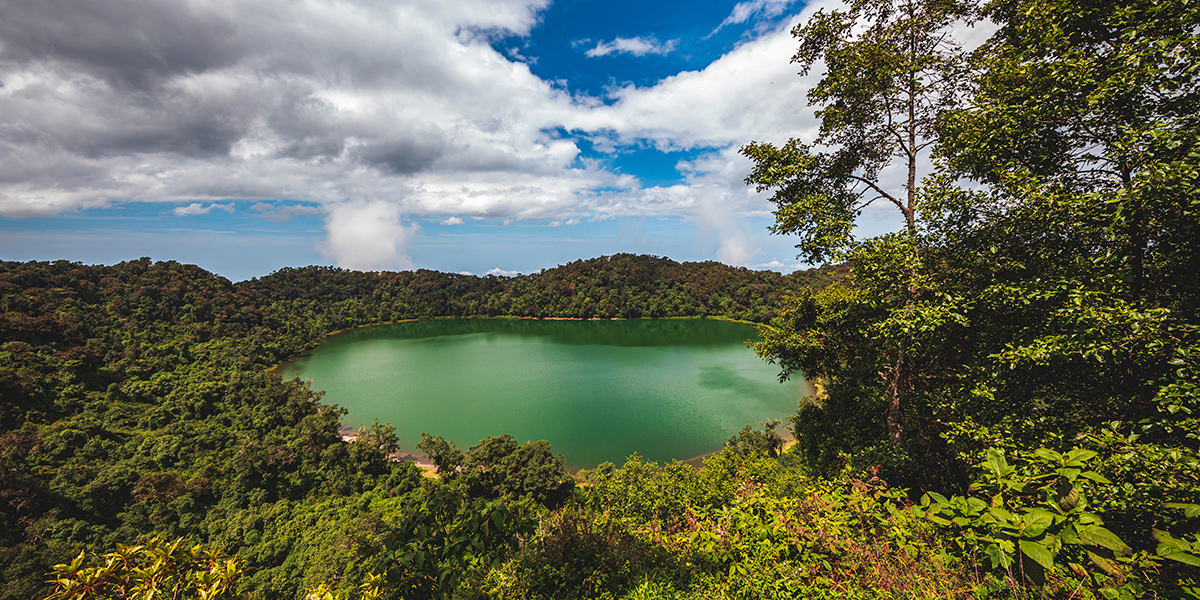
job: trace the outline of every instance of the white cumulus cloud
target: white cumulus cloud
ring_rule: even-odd
[[[798,263],[786,263],[781,261],[776,258],[774,258],[769,261],[762,263],[751,265],[751,268],[758,270],[771,270],[786,273],[790,273],[805,267],[805,265]]]
[[[362,271],[411,269],[415,266],[405,250],[418,229],[416,225],[403,225],[398,205],[393,203],[352,201],[328,205],[325,225],[327,236],[321,252],[343,267]]]

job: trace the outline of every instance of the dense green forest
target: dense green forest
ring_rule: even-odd
[[[186,265],[137,261],[111,267],[5,263],[0,278],[2,302],[0,497],[4,597],[92,598],[157,588],[208,598],[1200,598],[1200,82],[1200,4],[1186,0],[1088,2],[1038,0],[851,2],[796,26],[800,71],[825,70],[808,96],[821,122],[817,139],[744,145],[753,168],[746,182],[771,195],[778,234],[793,236],[805,260],[849,265],[788,276],[628,255],[585,261],[521,278],[477,278],[428,272],[366,274],[320,268],[287,270],[236,285]],[[436,479],[384,458],[396,445],[389,425],[377,423],[348,443],[338,437],[338,412],[303,386],[267,375],[265,368],[341,328],[399,319],[472,315],[602,317],[723,316],[764,322],[755,350],[787,376],[800,372],[822,384],[789,422],[798,442],[785,452],[771,427],[743,429],[700,468],[630,459],[570,476],[545,443],[519,445],[501,432],[464,451],[432,434],[420,446],[439,466]],[[875,201],[903,216],[902,231],[865,240],[853,236],[856,219]],[[953,33],[984,19],[997,28],[988,41],[968,52]]]
[[[0,263],[0,494],[3,598],[32,598],[43,594],[48,569],[81,552],[108,549],[149,534],[200,540],[223,552],[237,553],[253,572],[238,588],[265,598],[295,597],[300,590],[361,571],[366,545],[384,530],[383,514],[399,514],[432,498],[413,465],[384,460],[396,443],[389,427],[380,424],[348,444],[339,437],[339,412],[298,381],[285,382],[266,372],[277,362],[311,347],[324,335],[345,328],[397,320],[446,316],[659,317],[708,315],[763,321],[777,314],[784,296],[843,277],[845,268],[828,267],[790,275],[733,268],[717,263],[679,263],[658,257],[618,255],[573,263],[520,278],[473,277],[435,272],[365,273],[322,267],[282,270],[265,277],[235,284],[193,266],[142,259],[108,267],[72,263]],[[546,448],[521,448],[547,460],[552,472],[523,475],[533,480],[565,476]],[[473,501],[498,496],[474,486],[469,497]],[[492,451],[485,464],[498,463],[512,452]]]

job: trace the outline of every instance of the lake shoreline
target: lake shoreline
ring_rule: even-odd
[[[410,462],[427,472],[433,469],[430,459],[412,447],[421,429],[470,444],[489,435],[512,434],[520,441],[548,439],[567,460],[571,473],[610,461],[621,465],[633,453],[664,464],[677,461],[697,467],[722,449],[724,442],[746,425],[794,414],[797,399],[814,392],[801,378],[780,387],[772,370],[745,348],[745,340],[755,341],[754,324],[734,319],[699,317],[667,319],[527,318],[414,319],[394,322],[400,328],[355,335],[277,364],[277,375],[309,380],[313,389],[330,390],[322,402],[358,407],[340,423],[342,439],[353,440],[358,426],[371,423],[366,414],[397,425],[403,448],[391,460]],[[522,355],[492,339],[467,335],[488,332],[518,334],[505,340],[541,339],[541,335],[574,335],[570,343],[553,345],[570,349],[571,362],[559,363],[545,345],[535,345],[537,365],[567,364],[572,382],[579,379],[574,373],[592,373],[582,388],[565,388],[555,380],[542,381],[522,370],[513,357]],[[385,340],[443,336],[457,344],[474,344],[484,349],[462,357],[444,353],[451,342],[421,343],[419,351],[385,368],[375,357],[347,362],[345,351],[368,341],[379,354]],[[615,411],[569,408],[607,399],[607,378],[618,388],[635,392],[619,398],[636,409],[634,422]],[[638,359],[610,367],[605,361],[579,363],[580,348],[608,348],[602,355],[634,352]],[[444,407],[440,391],[422,391],[423,380],[440,387],[476,371],[486,373],[474,387],[461,391],[451,387]],[[502,417],[494,417],[483,399],[524,386],[524,390],[501,406]],[[411,405],[400,414],[377,407],[361,413],[360,395],[376,393],[378,407]],[[592,445],[593,430],[611,422],[620,424],[620,434]],[[452,376],[439,376],[441,365],[458,365]],[[310,360],[326,360],[327,371],[310,369]],[[381,324],[342,329],[340,333],[378,329]],[[710,343],[728,358],[712,361]],[[606,321],[612,324],[548,325],[570,322]],[[403,374],[394,381],[378,378],[375,373]],[[652,348],[659,344],[678,347],[665,354]],[[660,405],[647,402],[651,397],[669,399]],[[707,424],[695,431],[687,419]],[[691,356],[700,356],[700,368],[692,367]],[[481,369],[462,371],[467,364],[479,364]],[[539,413],[541,402],[547,402],[548,411]],[[578,437],[571,427],[587,429]],[[321,341],[325,342],[338,334],[332,332]]]
[[[430,458],[416,450],[407,450],[402,448],[386,457],[393,462],[410,462],[420,469],[424,477],[437,477],[436,467]],[[664,465],[674,462],[679,462],[697,469],[701,468],[706,460],[721,453],[724,447],[685,459],[673,459],[660,463]],[[783,451],[785,451],[795,445],[796,441],[791,430],[783,425],[780,434],[784,441]],[[357,439],[357,429],[344,426],[339,431],[341,439],[348,443]],[[595,469],[600,465],[587,467],[567,464],[566,468],[573,477],[577,477],[580,471]],[[735,431],[731,436],[736,435]]]

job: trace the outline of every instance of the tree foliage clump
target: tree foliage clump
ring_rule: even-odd
[[[1018,568],[1022,578],[1049,590],[1071,571],[1087,590],[1109,597],[1195,594],[1196,573],[1188,568],[1198,521],[1186,515],[1198,492],[1200,424],[1194,361],[1198,339],[1197,226],[1200,221],[1197,51],[1200,10],[1188,1],[1087,3],[1068,0],[997,0],[974,7],[937,4],[937,10],[992,22],[997,33],[970,54],[919,50],[931,64],[953,64],[959,81],[925,106],[928,126],[921,129],[938,168],[918,186],[909,178],[913,203],[904,232],[867,239],[810,236],[831,213],[809,182],[831,176],[844,184],[869,181],[881,171],[865,161],[849,161],[845,172],[822,168],[804,155],[763,154],[761,145],[747,148],[757,165],[748,182],[776,190],[777,232],[800,234],[802,252],[812,247],[837,249],[853,266],[845,283],[799,294],[763,334],[758,353],[781,366],[781,377],[800,372],[822,383],[792,419],[799,449],[817,474],[874,468],[891,482],[945,493],[922,501],[930,520],[942,520],[996,569]],[[856,106],[865,119],[893,123],[896,103],[863,104],[860,88],[846,83],[846,65],[888,63],[926,82],[905,58],[878,50],[890,38],[866,36],[871,25],[849,26],[866,13],[853,2],[848,13],[821,13],[798,30],[802,63],[823,57],[829,70],[809,99],[822,105],[821,142],[842,153],[861,132],[831,137],[846,126],[844,107]],[[893,1],[873,8],[896,19],[933,5]],[[1159,571],[1150,584],[1128,574],[1150,563]],[[1000,456],[1030,467],[1018,480]],[[932,26],[920,34],[942,41],[944,31]],[[979,464],[991,475],[981,483],[973,474]],[[842,223],[854,216],[835,201]]]

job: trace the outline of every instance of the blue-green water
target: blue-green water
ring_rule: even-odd
[[[791,415],[808,388],[804,381],[777,382],[777,368],[758,359],[743,343],[758,336],[752,325],[710,320],[548,321],[518,320],[437,320],[396,324],[348,332],[328,339],[312,352],[281,366],[281,376],[311,379],[313,389],[326,391],[324,400],[349,409],[344,423],[353,427],[377,419],[394,424],[402,448],[414,449],[422,431],[444,436],[464,450],[486,436],[509,433],[521,441],[546,439],[571,465],[589,467],[607,460],[619,463],[634,451],[651,460],[687,459],[717,449],[743,425]]]

